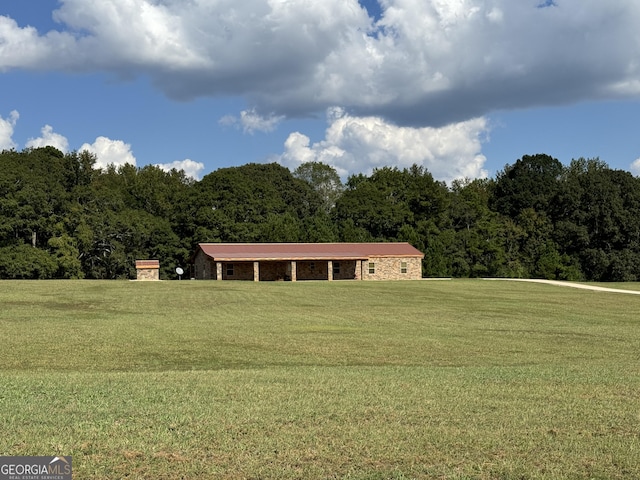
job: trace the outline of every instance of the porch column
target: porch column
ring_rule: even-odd
[[[216,262],[216,279],[220,281],[223,280],[223,269],[222,262]]]
[[[355,271],[355,279],[358,280],[362,280],[362,261],[360,260],[356,260]]]
[[[334,261],[330,260],[328,262],[328,281],[332,281],[333,279],[333,262]]]
[[[254,275],[254,281],[257,282],[259,281],[259,273],[260,275],[259,268],[259,262],[257,261],[255,261],[253,265]]]
[[[297,281],[297,270],[296,261],[291,261],[291,281],[293,282]]]

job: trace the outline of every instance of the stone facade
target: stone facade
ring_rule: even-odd
[[[199,251],[194,259],[194,278],[201,280],[242,280],[249,281],[254,280],[254,262],[216,262],[211,259]]]
[[[283,261],[263,261],[258,263],[258,273],[260,281],[279,281],[290,280],[291,276],[291,263]]]
[[[216,264],[199,249],[193,259],[193,278],[200,280],[209,280],[217,278]]]
[[[221,272],[221,277],[223,280],[253,280],[254,276],[254,267],[253,262],[217,262],[217,268],[220,268]],[[217,274],[214,279],[220,278]]]
[[[402,257],[397,258],[381,257],[372,257],[362,263],[362,280],[414,280],[421,279],[421,259],[413,257],[406,258]]]
[[[297,259],[263,250],[261,256],[252,258],[244,252],[235,252],[233,257],[227,251],[227,256],[217,260],[215,253],[206,253],[202,248],[198,249],[193,259],[193,275],[194,279],[221,280],[269,281],[334,280],[414,280],[422,278],[422,253],[409,246],[409,253],[404,246],[404,251],[393,254],[371,255],[372,252],[360,259],[354,259],[353,250],[348,250],[351,254],[327,260],[327,256],[316,260],[307,252],[297,252]],[[308,244],[311,252],[315,244]],[[224,261],[237,257],[238,261]],[[355,246],[356,251],[359,244],[345,244]],[[277,243],[273,250],[281,247]],[[204,244],[210,246],[215,244]]]
[[[199,251],[194,260],[194,278],[208,280],[281,281],[326,280],[416,280],[421,278],[422,259],[417,257],[372,257],[367,260],[329,261],[324,260],[314,261],[281,261],[239,262],[215,262]],[[255,278],[258,271],[258,279]]]
[[[296,261],[297,268],[296,271],[296,276],[297,280],[327,280],[328,278],[329,267],[327,261]]]
[[[155,260],[136,260],[136,271],[137,275],[136,279],[140,281],[159,281],[159,261]]]

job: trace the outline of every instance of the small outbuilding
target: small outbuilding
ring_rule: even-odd
[[[193,275],[194,279],[272,281],[283,280],[289,281],[308,280],[414,280],[422,278],[422,261],[424,254],[407,243],[200,243],[193,257]]]
[[[142,281],[155,281],[159,280],[159,260],[136,260],[136,264],[137,280]]]

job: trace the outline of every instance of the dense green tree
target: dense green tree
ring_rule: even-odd
[[[305,218],[316,214],[321,205],[321,197],[306,181],[295,178],[288,169],[277,164],[248,164],[243,166],[220,169],[207,175],[197,184],[192,193],[189,210],[195,220],[192,226],[194,241],[252,242],[265,237],[265,232],[272,231],[275,223],[279,222],[276,217],[281,216],[289,218],[297,226],[286,229],[278,227],[279,233],[289,232],[284,236],[277,234],[278,239],[293,241],[300,237],[300,222]]]
[[[353,231],[353,228],[361,228],[367,231],[372,238],[380,240],[391,240],[398,239],[402,227],[406,225],[414,226],[420,221],[428,220],[440,226],[446,213],[448,199],[446,185],[433,180],[432,175],[421,167],[413,166],[412,168],[402,170],[387,167],[375,170],[369,178],[365,178],[362,174],[350,177],[347,182],[347,188],[336,204],[333,214],[335,220],[343,231]]]
[[[49,239],[48,244],[50,250],[57,262],[58,267],[54,275],[56,278],[79,279],[84,278],[84,273],[82,269],[82,264],[80,260],[81,255],[77,245],[77,241],[66,233],[62,233],[60,236],[56,236]]]
[[[337,227],[332,221],[329,215],[321,209],[314,215],[303,219],[302,224],[301,241],[312,243],[338,242],[340,238]]]
[[[530,208],[522,211],[516,220],[522,231],[520,251],[521,261],[525,268],[527,277],[561,280],[581,280],[580,270],[577,266],[553,239],[553,225],[547,215]]]
[[[296,168],[293,173],[294,178],[306,181],[319,194],[321,201],[321,207],[324,212],[328,214],[332,209],[344,190],[344,186],[335,168],[321,162],[305,162]]]
[[[580,158],[572,161],[563,174],[561,185],[553,213],[557,220],[553,234],[559,244],[563,245],[566,253],[579,264],[586,278],[594,280],[607,281],[637,278],[637,271],[627,260],[640,252],[640,179],[634,177],[628,172],[610,169],[606,163],[597,158],[589,159]]]
[[[7,279],[48,279],[53,278],[59,267],[58,263],[54,257],[45,250],[26,244],[18,244],[0,248],[0,278]]]
[[[96,175],[91,184],[91,189],[83,199],[73,225],[74,234],[79,240],[83,270],[88,278],[125,278],[135,275],[135,259],[161,258],[161,277],[171,275],[177,265],[186,265],[192,250],[190,238],[180,237],[184,214],[182,210],[193,182],[181,172],[176,171],[166,172],[154,166],[139,168],[132,165],[110,166]]]
[[[493,206],[499,213],[514,218],[524,209],[530,208],[540,212],[548,212],[552,202],[558,192],[559,179],[563,172],[563,166],[557,159],[545,154],[532,155],[526,155],[511,165],[506,165],[504,169],[497,173],[494,192]]]
[[[340,242],[367,242],[380,241],[380,238],[374,238],[368,230],[363,227],[356,224],[352,218],[348,218],[341,220],[338,225]]]
[[[34,149],[27,149],[19,153],[14,151],[3,152],[0,173],[0,230],[0,245],[18,245],[26,243],[36,246],[46,246],[49,239],[53,234],[55,225],[65,213],[67,194],[65,187],[68,183],[65,157],[60,151],[52,147]]]
[[[260,224],[257,234],[256,241],[261,242],[299,242],[302,238],[302,221],[291,214],[291,213],[287,212],[283,214],[268,214],[264,222]]]
[[[521,276],[522,272],[517,269],[513,269],[514,252],[512,247],[509,243],[512,239],[512,231],[506,217],[495,212],[489,206],[492,199],[495,184],[492,180],[484,179],[458,180],[452,182],[451,191],[450,216],[452,226],[455,231],[455,235],[451,241],[449,255],[456,260],[452,265],[452,275],[465,277],[494,276]]]
[[[135,259],[160,258],[163,278],[172,278],[176,266],[186,267],[196,243],[208,241],[265,242],[407,241],[425,253],[423,274],[429,276],[491,276],[534,277],[573,280],[626,281],[640,280],[640,179],[624,171],[611,169],[599,159],[577,159],[565,167],[548,155],[525,156],[499,173],[495,179],[457,180],[449,188],[421,167],[376,169],[371,175],[351,175],[343,188],[333,168],[319,163],[306,164],[292,173],[278,164],[253,164],[216,170],[198,182],[175,170],[168,173],[153,165],[140,168],[130,165],[95,169],[96,157],[86,152],[64,154],[53,147],[0,152],[0,278],[133,278]]]
[[[405,224],[413,221],[412,213],[407,204],[400,196],[400,185],[392,185],[386,180],[382,180],[385,176],[396,177],[398,172],[386,168],[384,172],[378,172],[369,180],[359,183],[356,188],[346,190],[337,203],[334,214],[337,221],[343,230],[349,225],[366,230],[373,239],[382,240],[396,237],[401,227]],[[400,178],[396,178],[397,182],[401,182]]]
[[[349,177],[344,193],[338,200],[331,216],[339,227],[340,241],[406,241],[427,253],[423,262],[423,273],[430,276],[440,276],[449,274],[450,269],[447,265],[447,258],[442,250],[449,246],[440,242],[442,232],[450,228],[450,218],[448,212],[450,200],[449,191],[444,183],[435,181],[430,173],[422,167],[414,165],[410,168],[401,170],[387,167],[375,170],[370,177],[360,174]]]

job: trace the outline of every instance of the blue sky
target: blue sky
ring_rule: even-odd
[[[640,33],[640,5],[635,1],[557,0],[553,2],[498,0],[367,0],[288,0],[195,0],[187,3],[182,0],[40,0],[36,2],[0,0],[0,149],[53,145],[65,151],[88,149],[97,155],[99,165],[129,163],[183,168],[197,179],[221,167],[275,161],[293,169],[305,161],[321,161],[333,165],[343,177],[385,166],[423,165],[440,180],[489,176],[526,154],[547,153],[568,164],[572,158],[598,157],[613,167],[640,174],[640,135],[636,133],[640,110]]]

